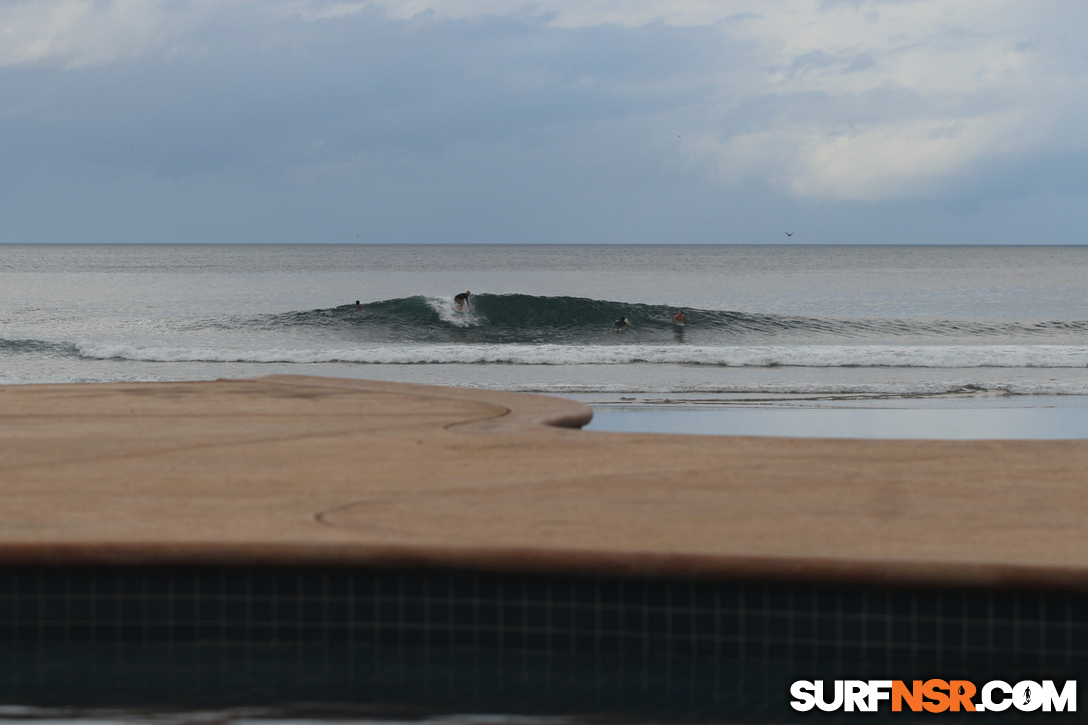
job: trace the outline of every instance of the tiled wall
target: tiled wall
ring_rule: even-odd
[[[326,568],[116,568],[0,569],[0,703],[86,705],[174,704],[182,706],[266,704],[272,702],[355,702],[436,710],[548,713],[605,712],[642,718],[740,718],[769,721],[789,715],[788,683],[799,678],[1066,679],[1088,671],[1088,596],[1057,593],[912,590],[782,583],[574,577],[450,571],[385,571]]]

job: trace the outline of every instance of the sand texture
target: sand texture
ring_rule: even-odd
[[[255,380],[167,383],[0,386],[0,562],[11,566],[59,563],[208,564],[301,563],[379,566],[459,566],[516,570],[731,576],[921,584],[1088,588],[1088,441],[873,441],[603,433],[576,430],[591,414],[579,403],[541,396],[339,379],[275,376]]]

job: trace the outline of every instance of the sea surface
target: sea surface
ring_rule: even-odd
[[[277,373],[352,377],[559,394],[588,402],[599,412],[594,426],[620,430],[897,437],[1088,437],[1088,246],[598,246],[194,245],[0,245],[0,384],[241,378]],[[471,289],[471,310],[457,314],[452,296]],[[613,333],[613,320],[628,317],[629,329]],[[688,318],[684,327],[671,322],[681,308]]]

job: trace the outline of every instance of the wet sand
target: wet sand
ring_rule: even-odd
[[[1088,589],[1088,441],[927,441],[693,436],[580,431],[591,411],[580,403],[543,396],[340,379],[275,376],[251,380],[205,382],[10,386],[0,390],[0,562],[7,565],[78,564],[345,564],[394,567],[434,565],[505,570],[765,577],[769,579]]]

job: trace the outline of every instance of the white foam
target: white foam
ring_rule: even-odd
[[[471,306],[458,312],[453,296],[447,297],[430,297],[426,298],[427,305],[438,314],[442,321],[455,326],[465,328],[479,326],[480,320],[471,309]]]
[[[795,345],[772,346],[600,345],[391,345],[336,349],[274,349],[244,350],[211,348],[148,347],[84,342],[76,346],[82,358],[117,359],[158,362],[347,363],[374,364],[471,364],[564,365],[689,364],[735,367],[768,367],[787,366],[824,368],[839,367],[920,368],[1075,368],[1088,366],[1088,346],[1032,345],[950,346],[829,346]]]

